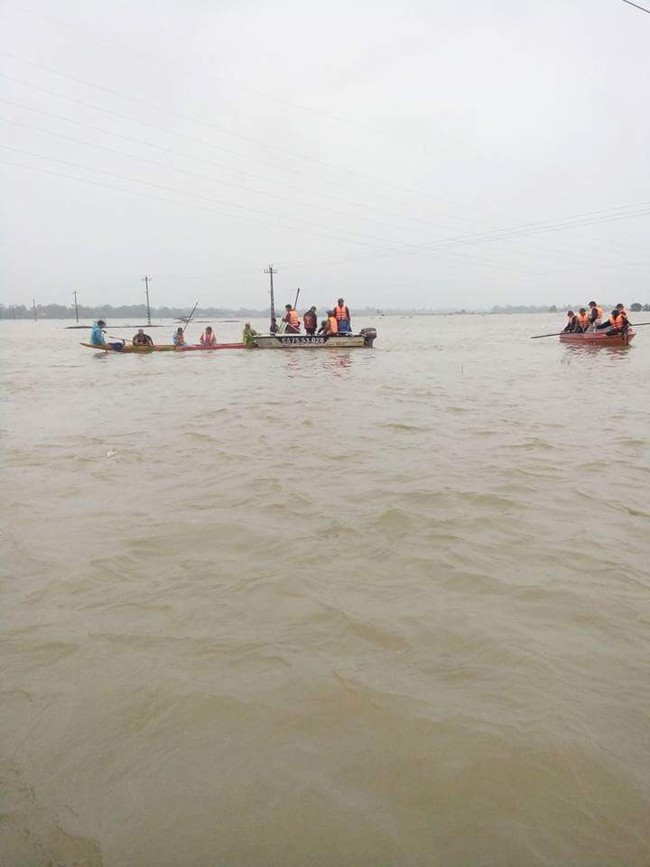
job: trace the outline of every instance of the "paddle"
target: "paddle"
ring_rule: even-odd
[[[532,336],[530,339],[538,339],[546,337],[554,336],[558,336],[566,332],[560,332],[556,333],[548,334]]]
[[[112,340],[118,340],[123,342],[124,343],[132,343],[133,341],[127,338],[120,337],[108,335],[109,339]]]
[[[297,310],[297,307],[299,295],[301,290],[300,287],[297,290],[296,296],[294,304],[294,309]]]

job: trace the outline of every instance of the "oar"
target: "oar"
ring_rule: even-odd
[[[190,321],[198,305],[198,300],[197,300],[183,327],[182,332],[184,335],[184,332]]]
[[[109,339],[112,340],[119,340],[123,342],[124,343],[130,343],[134,342],[131,339],[120,337],[108,335]]]
[[[556,333],[540,335],[537,335],[530,338],[531,339],[538,339],[553,336],[558,336],[566,332],[560,332]]]
[[[294,304],[294,309],[297,309],[298,300],[301,289],[300,290],[300,286],[297,290],[296,296]]]

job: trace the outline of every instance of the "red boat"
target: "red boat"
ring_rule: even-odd
[[[605,330],[592,332],[581,333],[567,332],[559,335],[560,342],[574,345],[589,346],[624,346],[628,345],[635,335],[634,329],[630,326],[625,332],[609,335]]]

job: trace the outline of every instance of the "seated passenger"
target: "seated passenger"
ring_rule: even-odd
[[[216,336],[211,326],[207,326],[205,330],[201,335],[200,340],[200,345],[204,347],[213,347],[217,345]]]
[[[285,309],[286,313],[282,320],[282,321],[286,323],[285,333],[300,333],[300,318],[296,310],[292,306],[291,304],[286,304]]]
[[[250,323],[245,323],[245,325],[242,334],[242,340],[247,347],[253,346],[255,343],[255,337],[259,334],[256,330],[251,327]]]
[[[328,331],[328,324],[327,320],[322,320],[321,323],[320,327],[318,329],[317,334],[327,335]]]
[[[143,329],[141,328],[134,337],[132,342],[134,346],[153,346],[154,344],[153,339],[149,335],[145,334]]]
[[[178,327],[176,332],[173,337],[174,346],[178,347],[185,346],[186,342],[184,336],[184,332],[182,327]]]
[[[336,316],[335,311],[331,310],[326,314],[328,315],[327,324],[327,335],[338,335],[339,331],[339,323]]]
[[[582,333],[587,331],[589,326],[589,317],[587,312],[585,308],[580,308],[579,312],[577,316],[577,323],[576,332]]]
[[[563,330],[563,332],[574,332],[577,330],[577,326],[578,320],[576,315],[571,309],[567,313],[568,320],[567,324]]]
[[[629,327],[629,323],[626,312],[617,308],[615,308],[612,312],[607,324],[608,329],[607,334],[608,336],[612,336],[616,334],[624,334]]]

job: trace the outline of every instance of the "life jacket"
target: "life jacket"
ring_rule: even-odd
[[[291,310],[287,312],[287,321],[289,325],[296,328],[300,328],[300,317],[295,309],[291,309]]]
[[[597,306],[593,308],[589,308],[593,316],[594,310],[596,314],[596,318],[602,319],[604,312],[603,308],[599,306]]]
[[[209,333],[203,332],[200,338],[201,345],[206,346],[212,346],[216,345],[216,336],[214,332]]]
[[[337,306],[334,311],[337,320],[349,320],[349,309],[345,306]]]
[[[583,314],[577,314],[577,318],[578,324],[583,329],[587,327],[589,323],[589,317],[587,313]]]
[[[338,321],[335,315],[328,318],[328,332],[331,334],[338,334]]]
[[[614,324],[616,328],[622,329],[627,322],[627,314],[623,311],[619,311],[614,318]],[[611,317],[610,320],[611,323]]]

